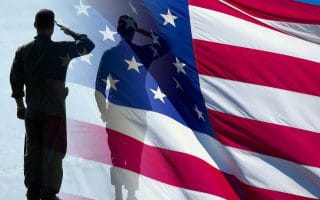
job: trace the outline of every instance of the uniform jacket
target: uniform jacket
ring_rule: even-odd
[[[64,103],[67,92],[67,88],[65,88],[65,83],[68,64],[72,59],[89,53],[94,49],[95,45],[86,35],[80,34],[76,34],[73,41],[54,42],[47,36],[41,35],[37,36],[34,40],[18,48],[12,66],[10,76],[10,80],[12,88],[12,97],[19,98],[26,96],[27,111],[37,111],[46,112],[50,114],[57,114],[65,112]],[[26,94],[24,91],[24,85],[26,89]]]

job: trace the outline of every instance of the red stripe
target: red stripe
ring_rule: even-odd
[[[298,2],[294,0],[263,0],[265,1],[257,0],[225,0],[235,5],[241,9],[246,11],[251,14],[261,18],[282,21],[307,24],[320,24],[320,17],[319,19],[320,8],[319,6]]]
[[[257,50],[210,42],[197,40],[194,40],[194,48],[198,70],[200,74],[223,78],[272,87],[313,95],[320,96],[320,85],[318,82],[320,75],[320,64],[318,63],[284,55]]]
[[[83,158],[109,164],[111,163],[111,159],[110,152],[108,146],[108,138],[104,128],[72,120],[68,120],[68,155],[78,155]]]
[[[249,151],[255,152],[280,158],[302,164],[311,166],[320,167],[320,157],[315,155],[319,150],[320,138],[320,134],[302,130],[263,122],[239,117],[215,111],[209,110],[209,116],[213,125],[213,129],[219,141],[225,145]],[[294,147],[294,152],[291,148]]]
[[[108,133],[101,127],[80,122],[72,122],[70,126],[69,135],[69,154],[86,158],[113,165],[130,170],[164,183],[175,186],[219,196],[228,199],[255,199],[268,200],[272,199],[283,200],[294,200],[310,199],[289,194],[252,187],[242,183],[233,176],[226,174],[211,166],[202,160],[190,155],[182,153],[154,147],[142,143],[118,132],[108,129]],[[96,138],[101,138],[101,142],[94,146]],[[102,150],[107,157],[101,160]],[[110,149],[112,149],[113,164],[110,158],[111,154]],[[109,136],[109,144],[105,142]],[[79,147],[79,142],[82,144]],[[72,143],[78,143],[75,145]]]
[[[292,0],[263,0],[265,1],[257,0],[224,0],[227,2],[248,13],[256,17],[273,20],[291,22],[307,24],[320,24],[320,20],[319,16],[320,10],[320,6],[302,3]],[[217,4],[217,0],[190,0],[190,3],[193,5],[214,10],[216,10],[214,5]]]
[[[216,195],[229,199],[239,199],[225,178],[222,172],[212,167],[208,164],[197,158],[186,154],[176,152],[153,147],[147,145],[120,133],[109,129],[107,134],[105,128],[80,122],[71,121],[69,127],[69,143],[68,154],[108,164],[130,170],[161,182],[175,186]],[[104,155],[107,157],[100,157]],[[191,172],[198,172],[196,173],[189,173]],[[112,156],[113,162],[111,160]]]
[[[285,193],[273,191],[271,190],[262,189],[254,187],[249,186],[245,184],[244,184],[234,177],[235,176],[226,175],[226,177],[235,190],[237,191],[238,195],[242,196],[241,200],[315,200],[311,198],[302,197]]]
[[[242,19],[255,24],[269,28],[274,30],[279,31],[279,30],[272,27],[259,21],[240,12],[220,2],[216,0],[189,0],[190,5],[191,5],[212,10],[226,14]]]

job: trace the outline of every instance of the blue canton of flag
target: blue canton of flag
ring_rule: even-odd
[[[85,30],[95,30],[96,41],[97,47],[94,53],[80,59],[93,67],[89,69],[83,68],[75,60],[71,65],[76,71],[69,78],[74,82],[93,87],[98,65],[102,65],[97,77],[96,89],[105,95],[105,84],[109,81],[111,86],[108,100],[114,104],[162,113],[197,131],[211,135],[212,133],[205,106],[200,90],[198,76],[193,53],[191,32],[187,1],[183,0],[175,1],[109,1],[96,1],[88,3],[82,0],[76,7],[80,22],[89,26]],[[143,37],[137,33],[133,41],[134,45],[129,45],[120,38],[116,30],[118,18],[123,15],[129,15],[137,21],[138,26],[153,33],[153,38]],[[164,48],[169,49],[164,55],[159,55]],[[152,58],[153,62],[143,62],[147,58]],[[110,6],[116,8],[110,10]]]
[[[298,0],[296,1],[307,3],[316,5],[320,5],[320,1],[318,0]]]

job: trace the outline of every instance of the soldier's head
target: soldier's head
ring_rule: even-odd
[[[38,34],[44,34],[50,36],[53,34],[54,28],[55,16],[53,11],[46,9],[42,9],[38,11],[35,17],[34,27],[37,29]]]
[[[127,15],[124,15],[120,17],[118,21],[117,32],[120,34],[123,39],[129,42],[131,42],[133,39],[135,33],[138,27],[136,21],[131,17]]]

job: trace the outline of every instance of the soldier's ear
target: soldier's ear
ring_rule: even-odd
[[[34,28],[37,28],[37,24],[38,23],[34,22]]]

